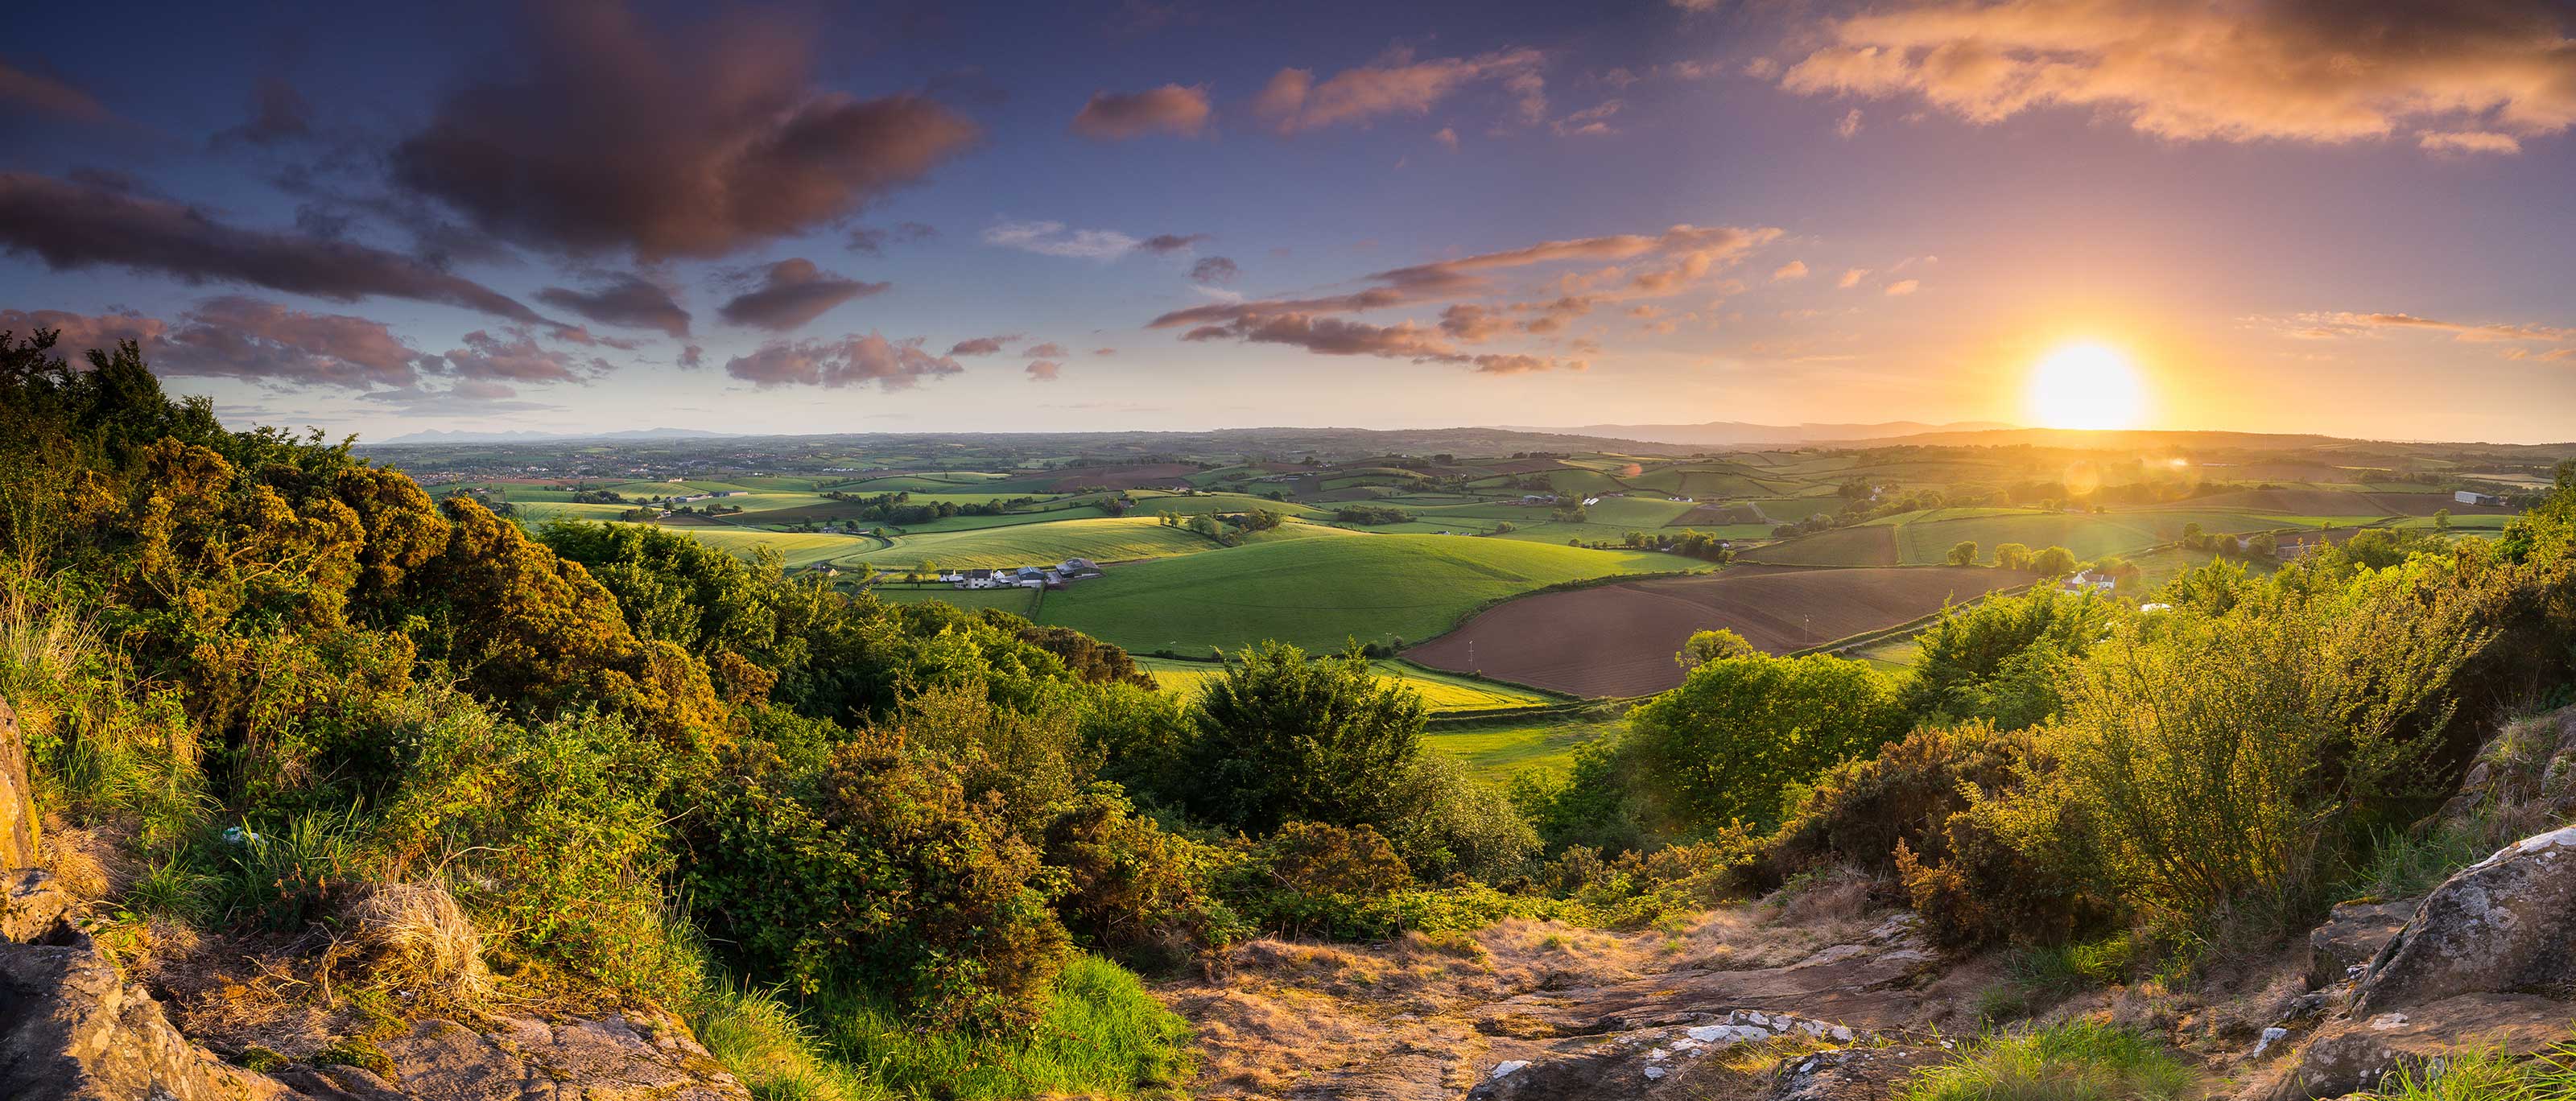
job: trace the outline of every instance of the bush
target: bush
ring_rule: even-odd
[[[927,1024],[1015,1030],[1032,1024],[1066,952],[1068,935],[1053,913],[1038,854],[989,805],[972,802],[953,762],[879,735],[837,746],[821,775],[797,784],[782,776],[736,779],[712,798],[685,878],[719,943],[729,942],[755,973],[781,976],[803,995],[865,990]]]
[[[1043,834],[1042,858],[1047,867],[1064,871],[1069,887],[1054,905],[1064,925],[1088,946],[1111,951],[1159,956],[1147,962],[1166,964],[1238,941],[1248,933],[1241,920],[1210,893],[1214,876],[1231,858],[1224,850],[1163,831],[1152,820],[1136,816],[1114,785],[1095,785],[1057,815]]]
[[[1522,872],[1542,847],[1536,831],[1501,791],[1466,774],[1457,763],[1443,756],[1427,753],[1419,757],[1395,797],[1404,809],[1387,828],[1393,847],[1421,880],[1437,883],[1459,876],[1496,883]]]
[[[1355,654],[1309,661],[1297,647],[1271,641],[1228,657],[1223,675],[1210,681],[1196,703],[1191,804],[1204,817],[1228,827],[1264,834],[1293,819],[1343,826],[1391,823],[1405,808],[1399,794],[1415,762],[1427,713],[1418,693],[1400,684],[1382,683],[1371,666]]]
[[[2061,706],[2056,683],[2065,667],[2085,654],[2113,620],[2113,603],[2089,595],[2042,588],[2020,597],[1991,599],[1965,609],[1951,609],[1917,637],[1917,660],[1901,686],[1902,705],[1912,715],[1923,720],[1987,719],[2008,730],[2033,725],[2049,717]]]
[[[1824,656],[1785,658],[1754,656],[1713,660],[1693,670],[1682,685],[1631,711],[1629,734],[1619,742],[1632,782],[1647,785],[1674,834],[1696,835],[1739,819],[1766,824],[1779,822],[1787,789],[1846,759],[1868,755],[1903,729],[1904,717],[1887,682],[1863,663]]]

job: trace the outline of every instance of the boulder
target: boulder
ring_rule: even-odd
[[[2360,981],[2353,1016],[2371,1017],[2468,993],[2540,993],[2564,998],[2576,994],[2576,826],[2524,839],[2455,874],[2429,895],[2399,933],[2374,958]]]
[[[38,868],[21,868],[14,871],[0,872],[0,943],[20,943],[37,941],[52,936],[75,901],[53,876]]]
[[[2368,965],[2404,928],[2420,907],[2420,900],[2412,898],[2383,903],[2347,902],[2334,907],[2325,923],[2312,931],[2310,938],[2310,966],[2308,980],[2311,989],[2321,989],[2354,979],[2355,971]]]
[[[32,797],[25,744],[15,712],[5,699],[0,699],[0,873],[35,866],[37,862],[37,816]]]
[[[160,1005],[139,986],[130,983],[85,934],[65,930],[55,943],[0,946],[0,1098],[70,1098],[76,1101],[142,1101],[147,1098],[181,1101],[268,1101],[286,1096],[286,1088],[270,1078],[229,1067],[182,1036],[168,1021]]]
[[[2267,1087],[2248,1094],[2272,1101],[2313,1101],[2373,1090],[2401,1068],[2417,1071],[2467,1051],[2492,1051],[2513,1057],[2541,1052],[2568,1040],[2572,1008],[2567,1002],[2526,994],[2469,994],[2426,1003],[2407,1009],[2339,1020],[2321,1029],[2305,1046],[2299,1059]]]

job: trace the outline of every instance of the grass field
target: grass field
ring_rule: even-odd
[[[1537,706],[1558,702],[1557,698],[1512,686],[1423,669],[1390,660],[1371,663],[1383,680],[1402,683],[1421,694],[1427,707],[1434,713]],[[1146,657],[1135,658],[1139,666],[1152,675],[1165,691],[1191,693],[1202,683],[1219,675],[1222,667],[1214,663]]]
[[[876,587],[873,591],[881,601],[903,604],[933,602],[946,603],[965,608],[995,608],[1025,617],[1035,608],[1039,591],[1031,589],[1003,589],[961,590],[945,586],[921,587],[895,585]]]
[[[1647,552],[1601,551],[1509,540],[1415,535],[1352,535],[1340,538],[1306,538],[1134,564],[1049,597],[1041,617],[1143,654],[1165,649],[1192,654],[1275,638],[1312,650],[1339,650],[1346,640],[1424,639],[1449,629],[1481,604],[1556,583],[1627,573],[1662,573],[1697,568],[1692,560]]]
[[[1192,554],[1221,549],[1217,543],[1181,528],[1165,526],[1151,517],[1095,517],[899,536],[892,547],[866,554],[860,560],[883,568],[908,569],[924,561],[943,567],[968,568],[1041,564],[1078,556],[1105,562]]]
[[[879,544],[876,540],[856,536],[775,532],[730,527],[688,526],[666,528],[743,558],[751,558],[764,549],[777,552],[788,567],[793,568],[852,558]]]
[[[1574,750],[1580,745],[1617,735],[1625,729],[1624,708],[1594,709],[1578,714],[1435,724],[1425,734],[1424,745],[1462,761],[1471,773],[1494,783],[1506,782],[1514,773],[1537,772],[1561,775],[1570,767]]]

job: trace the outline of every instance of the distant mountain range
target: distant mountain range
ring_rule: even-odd
[[[635,440],[723,438],[734,434],[680,428],[663,427],[651,429],[580,433],[553,433],[529,431],[489,432],[428,430],[374,442],[379,445],[514,443],[590,440]]]
[[[1958,422],[1935,424],[1906,421],[1859,424],[1810,423],[1794,425],[1770,425],[1723,421],[1694,424],[1597,424],[1574,427],[1542,427],[1506,426],[1506,430],[1609,438],[1694,446],[1723,447],[1765,447],[1829,441],[1879,440],[1933,433],[1967,433],[2014,429],[2014,425],[1997,422]]]

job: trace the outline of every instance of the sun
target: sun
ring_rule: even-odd
[[[2029,416],[2042,427],[2065,429],[2106,430],[2135,427],[2143,415],[2146,397],[2141,375],[2123,352],[2095,342],[2078,342],[2059,346],[2037,362],[2032,371],[2024,400]]]

